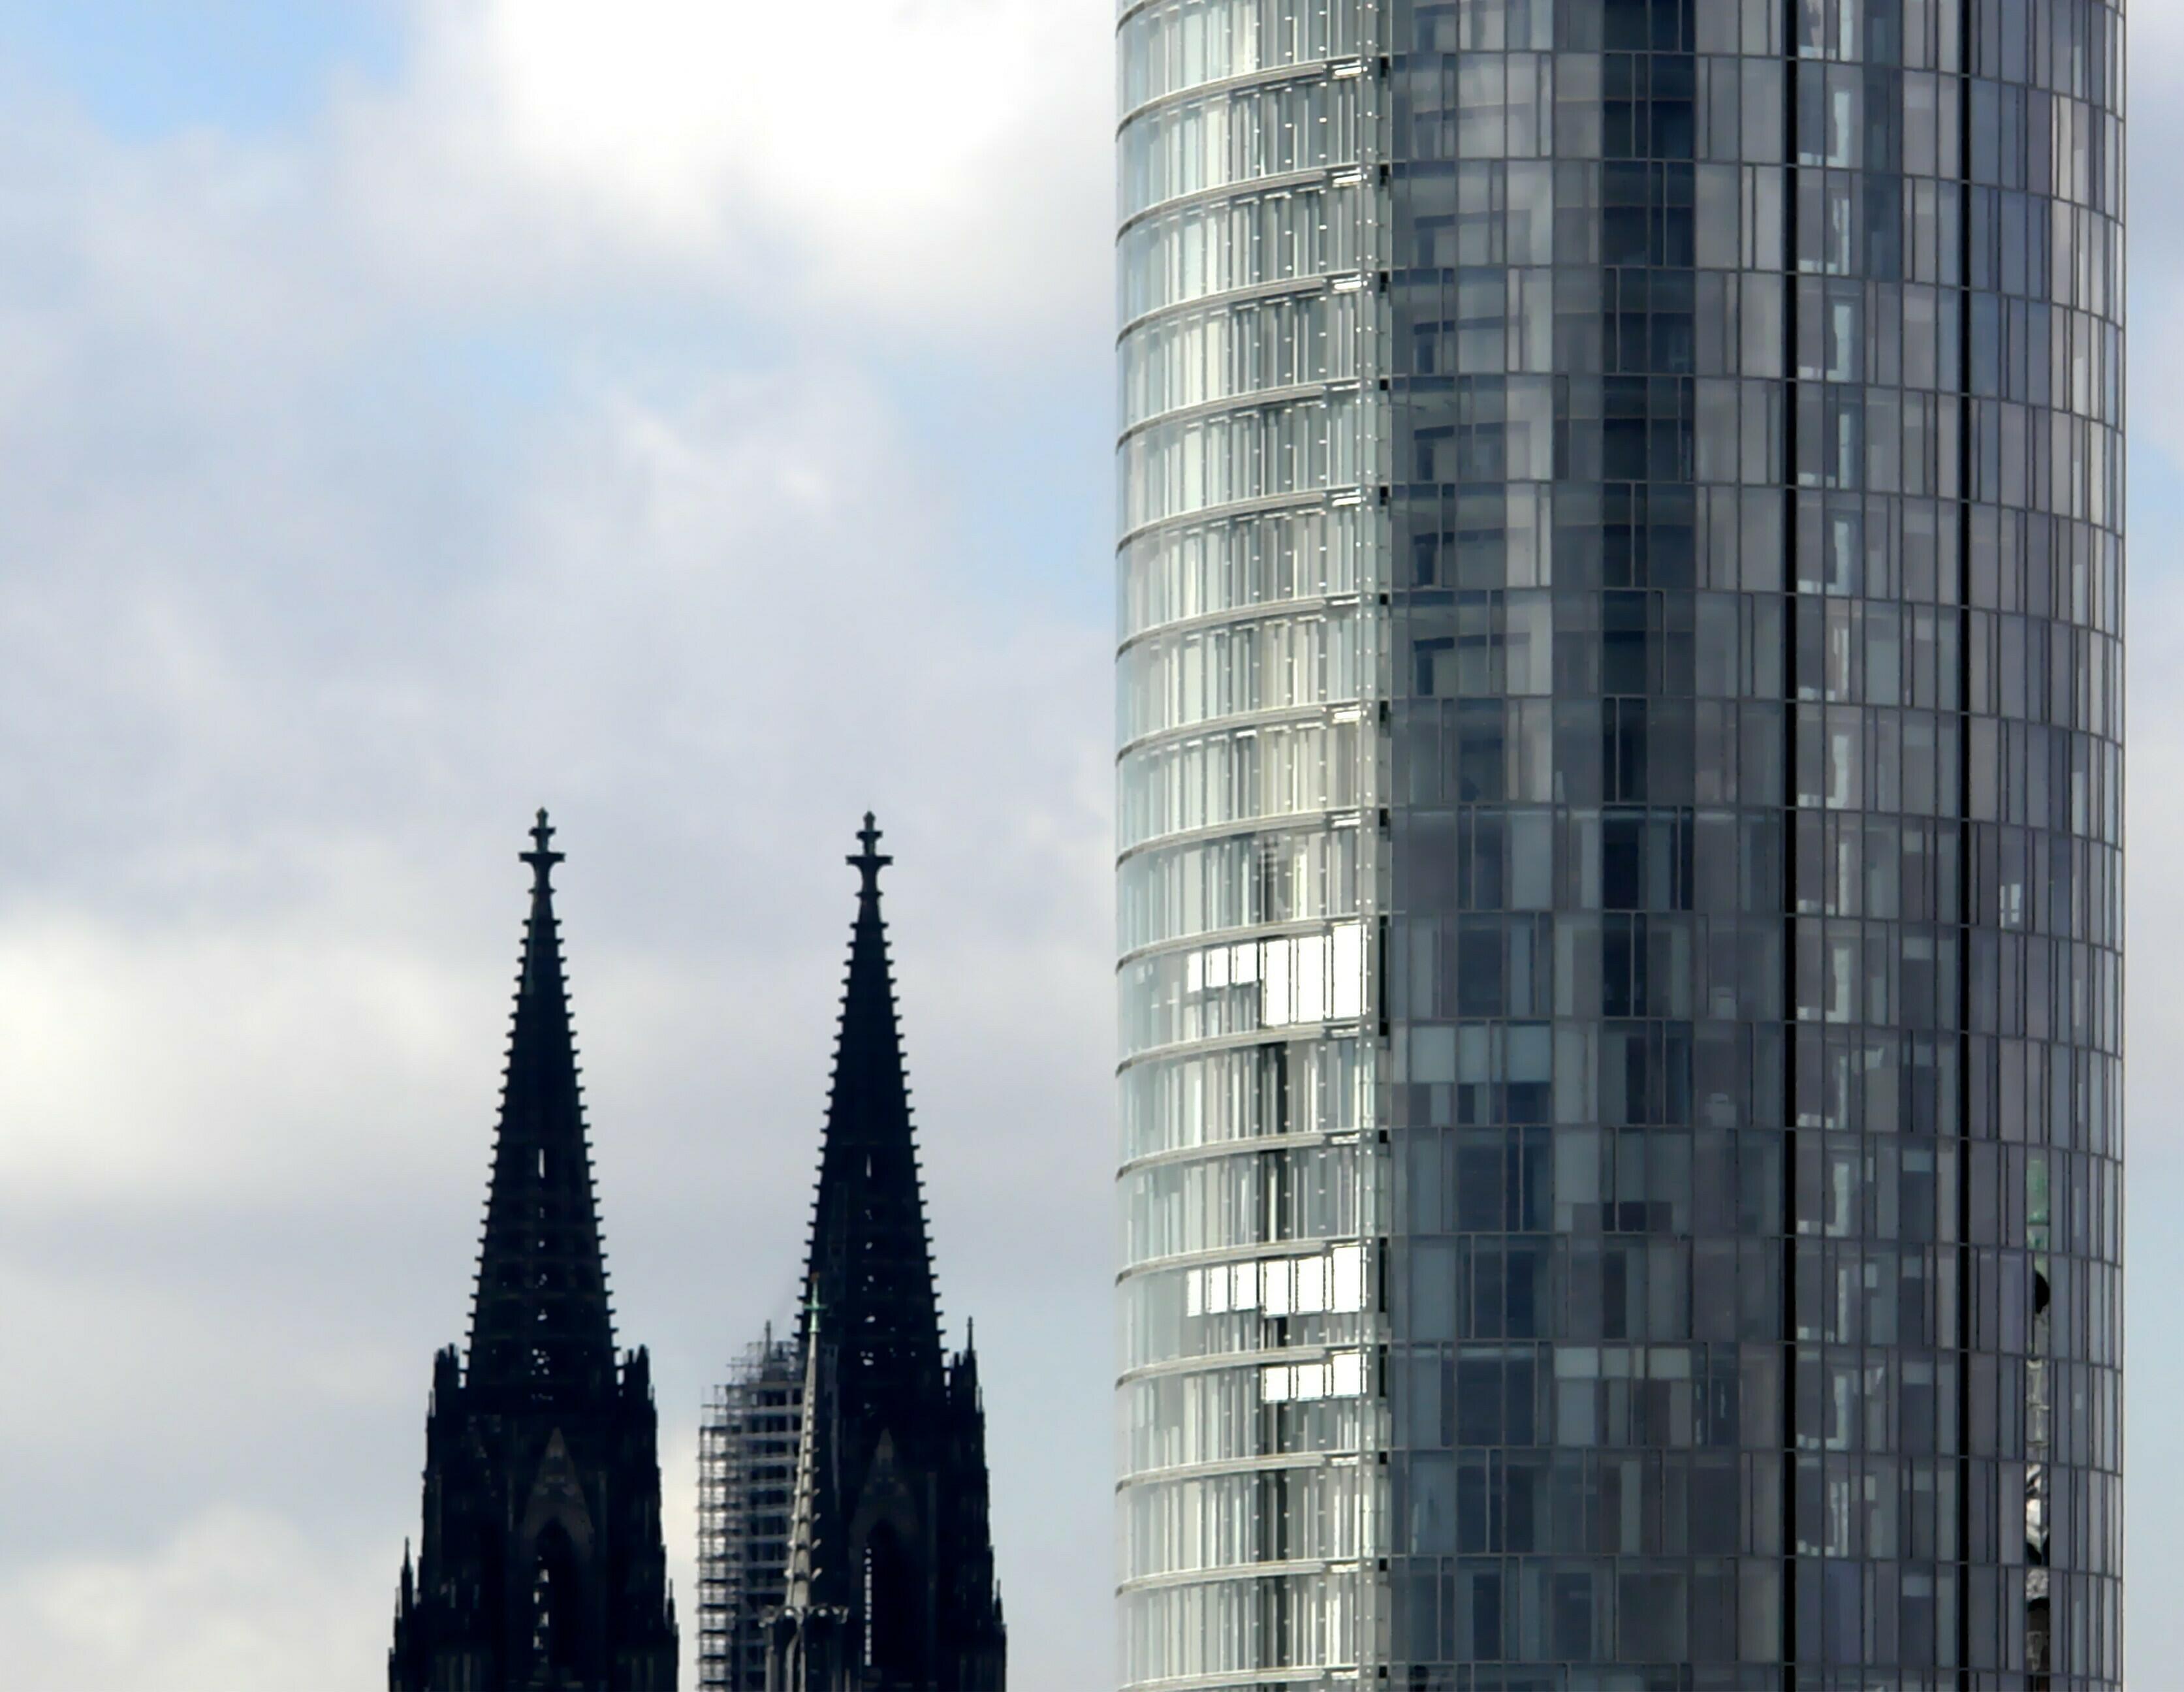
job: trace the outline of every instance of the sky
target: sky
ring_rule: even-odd
[[[432,1353],[462,1335],[524,900],[524,829],[543,804],[562,830],[561,905],[621,1336],[654,1354],[671,1551],[689,1616],[697,1417],[730,1356],[793,1306],[855,879],[841,861],[868,807],[888,832],[889,912],[947,1322],[978,1319],[1016,1692],[1080,1692],[1110,1682],[1111,1204],[1110,0],[835,0],[820,42],[808,8],[643,0],[0,0],[0,1626],[15,1692],[363,1692],[380,1687],[403,1538],[415,1534]],[[2184,1154],[2164,1108],[2184,1088],[2184,588],[2165,543],[2184,511],[2184,216],[2163,170],[2184,141],[2184,8],[2140,6],[2136,30],[2132,502],[2131,1572],[2130,1656],[2145,1672],[2184,1656],[2184,1545],[2156,1528],[2184,1511],[2183,1361],[2162,1295],[2184,1275]]]

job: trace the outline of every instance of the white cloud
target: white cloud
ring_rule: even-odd
[[[1055,560],[964,556],[989,438],[933,443],[843,344],[719,352],[748,326],[747,293],[696,314],[661,266],[703,266],[599,186],[579,217],[552,204],[566,160],[496,175],[415,115],[440,97],[421,83],[270,153],[207,136],[123,148],[57,114],[1,120],[0,263],[0,1445],[42,1460],[0,1467],[0,1634],[32,1689],[364,1688],[377,1675],[400,1533],[411,1530],[431,1351],[460,1335],[521,901],[515,853],[532,804],[554,804],[571,853],[563,903],[624,1337],[655,1350],[671,1520],[686,1524],[690,1430],[706,1382],[794,1286],[850,905],[842,854],[858,812],[876,804],[902,860],[890,897],[947,1308],[983,1318],[1005,1573],[1029,1692],[1073,1692],[1106,1643],[1104,1531],[1055,1530],[1073,1500],[1104,1525],[1106,1357],[1078,1336],[1106,1331],[1108,1016],[1105,631],[1028,613],[1012,575]],[[440,349],[557,294],[581,321],[672,303],[688,326],[669,362],[556,358],[541,392],[481,397]],[[460,208],[494,238],[534,231],[489,263],[432,227]],[[390,217],[407,174],[437,159],[448,181]],[[84,1619],[120,1588],[131,1596],[96,1639]],[[783,273],[821,299],[808,256]]]
[[[343,167],[392,264],[455,287],[547,287],[612,264],[647,266],[693,287],[728,288],[758,318],[822,320],[836,342],[939,331],[970,347],[1065,325],[1095,342],[1106,317],[1112,11],[1100,0],[846,0],[820,14],[794,7],[644,0],[604,8],[579,0],[417,0],[412,75],[393,95],[353,98],[340,125]]]
[[[216,1507],[189,1519],[141,1556],[71,1557],[50,1562],[0,1589],[0,1635],[9,1641],[8,1684],[25,1692],[302,1692],[305,1687],[370,1684],[363,1674],[298,1679],[298,1665],[349,1661],[371,1666],[383,1660],[386,1629],[370,1620],[362,1598],[387,1598],[393,1589],[386,1573],[356,1564],[330,1568],[324,1545],[287,1518],[265,1511]]]
[[[476,971],[452,972],[412,935],[405,949],[390,901],[381,939],[342,935],[315,916],[178,936],[103,923],[81,909],[50,910],[0,924],[0,1181],[20,1191],[159,1196],[168,1204],[265,1198],[317,1181],[386,1183],[393,1158],[414,1168],[454,1166],[434,1148],[447,1126],[446,1095],[478,1067],[476,1034],[492,1025]]]

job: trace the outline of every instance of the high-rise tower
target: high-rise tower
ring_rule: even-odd
[[[768,1692],[1004,1692],[1006,1634],[988,1522],[983,1410],[973,1348],[944,1357],[879,888],[879,833],[868,813],[852,865],[861,878],[811,1236],[802,1340],[805,1383],[784,1601],[773,1617]]]
[[[421,1556],[413,1575],[406,1551],[388,1670],[392,1692],[672,1692],[677,1673],[676,1629],[661,1536],[655,1416],[645,1350],[618,1361],[551,882],[553,831],[540,811],[529,854],[533,879],[466,1359],[452,1346],[437,1354],[428,1424]]]
[[[2120,1677],[2122,12],[2107,0],[1126,0],[1121,8],[1119,873],[1123,1209],[1122,1578],[1125,1681],[1134,1689],[1959,1687],[2114,1688]]]

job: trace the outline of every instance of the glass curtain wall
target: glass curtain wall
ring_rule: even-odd
[[[1344,7],[1165,1],[1123,14],[1122,693],[1125,1656],[1131,1684],[1396,1684],[1418,1689],[2069,1688],[2116,1685],[2120,1653],[2121,17],[2098,0],[1417,0]]]
[[[1377,873],[1378,449],[1377,133],[1385,86],[1374,57],[1375,14],[1359,0],[1145,0],[1121,14],[1119,881],[1123,1227],[1119,1487],[1123,1678],[1135,1687],[1351,1684],[1374,1625],[1377,1220],[1370,1158],[1380,1044],[1371,989],[1378,937],[1369,891]]]

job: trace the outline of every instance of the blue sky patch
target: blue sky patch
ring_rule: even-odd
[[[329,82],[343,70],[382,82],[399,72],[403,47],[401,8],[393,0],[0,0],[0,56],[22,74],[73,95],[103,126],[123,140],[147,140],[181,130],[205,127],[254,136],[302,126],[320,109]]]

